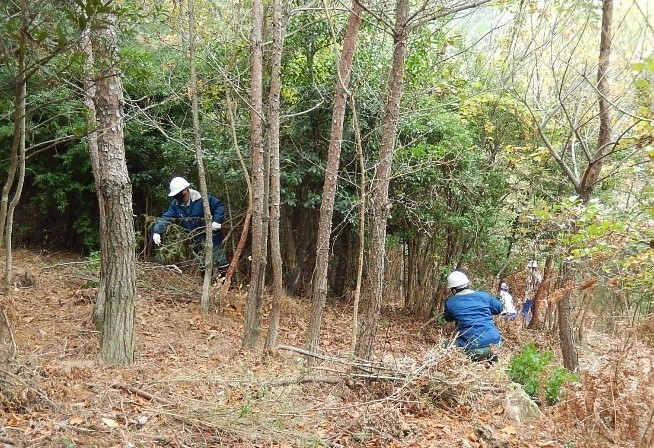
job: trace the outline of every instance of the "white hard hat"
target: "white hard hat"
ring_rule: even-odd
[[[504,291],[508,291],[509,289],[508,285],[506,283],[502,282],[500,286],[500,289]]]
[[[176,177],[171,180],[170,185],[170,192],[168,195],[169,197],[173,197],[191,185],[187,180],[182,177]]]
[[[530,260],[528,264],[528,268],[537,268],[538,266],[537,261],[535,260]]]
[[[459,288],[468,286],[469,280],[467,276],[462,272],[458,271],[454,271],[448,275],[447,280],[447,285],[448,289],[455,288]]]

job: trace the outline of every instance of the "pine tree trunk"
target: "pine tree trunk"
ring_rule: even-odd
[[[123,102],[121,72],[115,64],[117,52],[117,36],[110,16],[107,21],[94,29],[93,48],[96,65],[101,69],[96,84],[95,106],[98,124],[99,183],[97,187],[103,199],[106,234],[100,235],[104,242],[101,262],[106,268],[101,272],[106,275],[100,278],[100,288],[105,299],[100,356],[103,361],[112,364],[131,364],[134,360],[134,326],[136,286],[135,236],[133,227],[132,188],[126,164],[123,134]]]
[[[371,205],[372,209],[371,224],[371,245],[370,243],[367,283],[364,294],[365,310],[361,321],[355,354],[361,359],[371,359],[381,309],[383,289],[386,229],[388,213],[388,195],[393,158],[395,150],[396,132],[403,89],[403,80],[408,42],[408,0],[396,0],[396,18],[394,32],[394,47],[390,77],[387,87],[385,109],[382,121],[382,134],[377,167],[371,190]]]
[[[283,13],[281,0],[273,0],[273,39],[271,77],[269,100],[269,135],[271,164],[270,165],[270,196],[272,202],[270,206],[270,243],[273,273],[273,297],[268,329],[265,345],[265,349],[271,349],[275,346],[278,333],[281,313],[283,292],[282,271],[282,261],[280,241],[281,192],[280,169],[280,105],[281,83],[281,67],[285,28],[285,18]]]
[[[242,349],[252,350],[256,345],[260,330],[261,311],[263,299],[263,288],[265,280],[266,254],[264,227],[265,182],[264,175],[263,115],[262,97],[263,81],[263,43],[262,39],[263,23],[263,0],[254,0],[252,6],[251,63],[251,111],[250,115],[251,135],[253,206],[252,233],[252,262],[251,279],[246,304]]]
[[[362,6],[355,0],[350,12],[338,70],[338,79],[336,83],[328,157],[324,181],[317,239],[316,268],[314,274],[312,292],[312,305],[305,347],[308,352],[316,352],[319,346],[320,331],[324,306],[326,302],[330,239],[335,198],[336,193],[345,113],[346,109],[348,89],[353,61],[360,27]],[[307,357],[307,361],[311,362],[312,358]]]

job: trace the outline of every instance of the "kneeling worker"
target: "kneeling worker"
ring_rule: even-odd
[[[492,316],[500,314],[503,309],[503,304],[496,298],[484,291],[475,291],[469,288],[469,279],[463,272],[453,271],[447,278],[447,286],[453,295],[446,301],[443,316],[447,321],[455,321],[458,334],[456,341],[457,347],[463,347],[467,355],[474,361],[483,361],[487,360],[493,362],[497,360],[497,356],[492,353],[490,346],[493,345],[497,346],[501,345],[501,338]]]

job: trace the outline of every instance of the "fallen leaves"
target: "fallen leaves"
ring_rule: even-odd
[[[85,420],[85,418],[81,416],[76,416],[69,419],[68,423],[71,425],[78,425],[84,422]]]
[[[117,428],[120,426],[115,420],[108,418],[101,418],[101,421],[106,425],[111,428]]]

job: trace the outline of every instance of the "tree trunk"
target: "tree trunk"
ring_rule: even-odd
[[[210,290],[213,267],[213,258],[212,217],[210,209],[208,191],[202,153],[201,135],[198,108],[198,99],[196,65],[195,55],[196,51],[195,33],[195,5],[194,0],[188,0],[188,7],[187,12],[188,16],[189,36],[189,63],[190,67],[189,90],[192,108],[192,120],[193,126],[194,146],[201,194],[203,199],[203,207],[205,223],[205,255],[204,265],[205,269],[201,300],[201,313],[208,314],[210,306]]]
[[[602,7],[602,24],[599,53],[597,80],[597,88],[599,112],[599,127],[597,149],[582,178],[580,196],[583,202],[587,203],[590,199],[602,169],[606,155],[611,147],[612,130],[610,112],[611,103],[608,97],[610,91],[608,77],[612,37],[613,0],[603,0]]]
[[[355,50],[360,27],[362,6],[355,0],[350,12],[338,70],[338,79],[336,83],[328,157],[324,181],[317,239],[316,262],[316,268],[314,273],[312,293],[312,305],[305,347],[307,351],[313,353],[317,352],[319,345],[321,323],[327,292],[327,279],[330,241],[334,204],[338,181],[339,162],[341,152],[344,121],[347,102],[348,89]],[[312,358],[307,356],[307,362],[311,362]]]
[[[557,303],[557,307],[559,334],[564,367],[572,372],[577,372],[579,365],[577,350],[575,344],[571,313],[572,307],[571,292],[567,292],[565,296]],[[565,262],[562,274],[564,286],[571,277],[572,273],[569,264]]]
[[[589,202],[602,169],[603,163],[611,145],[610,103],[608,98],[609,88],[607,74],[608,70],[612,36],[613,0],[603,0],[602,15],[602,25],[600,43],[598,69],[598,83],[597,87],[600,124],[597,149],[589,163],[580,184],[579,194],[584,204]],[[569,370],[574,372],[578,371],[578,357],[574,341],[571,314],[572,303],[571,296],[567,295],[557,306],[559,321],[560,342],[565,367]],[[568,265],[565,270],[566,279],[570,269]]]
[[[100,288],[105,299],[100,354],[101,360],[113,364],[131,364],[134,360],[134,306],[136,291],[135,235],[133,225],[132,188],[126,164],[123,133],[123,104],[121,72],[115,64],[117,52],[117,37],[111,16],[106,16],[107,21],[94,29],[93,50],[96,64],[100,69],[96,84],[95,108],[97,113],[99,168],[97,189],[103,197],[102,204],[105,208],[101,214],[106,218],[105,229],[112,229],[101,236],[104,250],[101,255],[101,263],[107,268],[100,272],[106,275],[100,278]]]
[[[94,59],[91,38],[89,30],[85,30],[82,35],[81,40],[82,52],[86,57],[85,63],[84,90],[84,103],[86,110],[87,142],[88,148],[95,184],[96,186],[100,186],[100,160],[98,147],[97,116],[94,102],[96,94],[95,82],[93,78],[94,68]],[[102,329],[104,317],[104,305],[105,301],[104,292],[105,288],[99,288],[92,315],[92,321],[98,330]],[[106,224],[106,218],[104,214],[105,207],[100,189],[96,188],[96,195],[98,203],[100,235],[104,235],[107,233]],[[107,252],[106,242],[106,238],[100,238],[100,245],[101,254]],[[106,264],[101,263],[101,267],[100,278],[106,278]]]
[[[360,325],[358,341],[355,353],[361,359],[371,359],[381,309],[383,288],[386,229],[389,208],[388,195],[391,172],[396,140],[396,131],[403,88],[403,77],[405,66],[408,43],[408,0],[397,0],[396,7],[396,18],[394,32],[394,47],[390,77],[387,87],[385,109],[381,126],[382,132],[378,163],[371,190],[371,205],[372,209],[371,226],[371,241],[366,290],[364,294],[366,308]]]
[[[263,0],[254,0],[252,6],[252,18],[253,22],[251,36],[251,107],[250,117],[251,133],[253,209],[252,231],[253,235],[252,246],[252,267],[250,284],[246,304],[242,349],[252,350],[256,345],[260,329],[261,312],[265,279],[266,255],[264,228],[265,181],[264,176],[263,115],[262,97],[263,81],[263,44],[262,40],[263,20]]]
[[[21,197],[25,174],[26,103],[27,89],[26,66],[25,62],[26,52],[27,14],[26,6],[21,7],[21,26],[18,45],[18,72],[15,83],[14,133],[11,154],[10,171],[8,175],[8,179],[2,194],[2,206],[6,206],[1,211],[2,224],[5,231],[4,237],[6,250],[5,255],[5,274],[4,283],[7,290],[11,287],[12,277],[12,243],[13,213]],[[9,192],[12,186],[16,170],[19,172],[19,177],[13,198],[9,204],[4,201],[9,199]]]
[[[271,349],[275,346],[278,333],[281,313],[283,289],[282,272],[282,261],[280,241],[281,190],[280,173],[280,105],[281,83],[281,66],[285,29],[285,18],[283,13],[281,0],[273,0],[273,41],[270,91],[269,96],[269,135],[271,163],[270,168],[270,196],[272,202],[270,206],[270,243],[273,273],[273,298],[268,330],[264,349]]]
[[[553,259],[551,255],[549,255],[546,260],[543,279],[538,288],[535,294],[532,309],[532,318],[527,328],[534,329],[542,328],[541,322],[542,308],[543,300],[548,289],[552,278],[553,264]]]
[[[357,270],[356,285],[354,294],[351,345],[351,353],[355,355],[358,339],[358,317],[363,275],[363,268],[365,260],[365,230],[366,190],[366,167],[363,149],[361,134],[356,107],[356,102],[352,94],[351,100],[354,131],[360,170],[360,202],[359,211],[360,215],[359,230],[359,248]]]
[[[226,101],[227,109],[230,121],[230,131],[235,151],[244,174],[244,179],[247,185],[248,197],[248,205],[243,223],[243,228],[237,245],[233,255],[232,260],[225,276],[224,288],[225,292],[229,287],[233,275],[244,249],[249,236],[249,230],[252,216],[253,204],[253,196],[252,185],[249,173],[238,143],[238,139],[236,129],[236,124],[234,112],[234,107],[228,85],[226,87]]]

